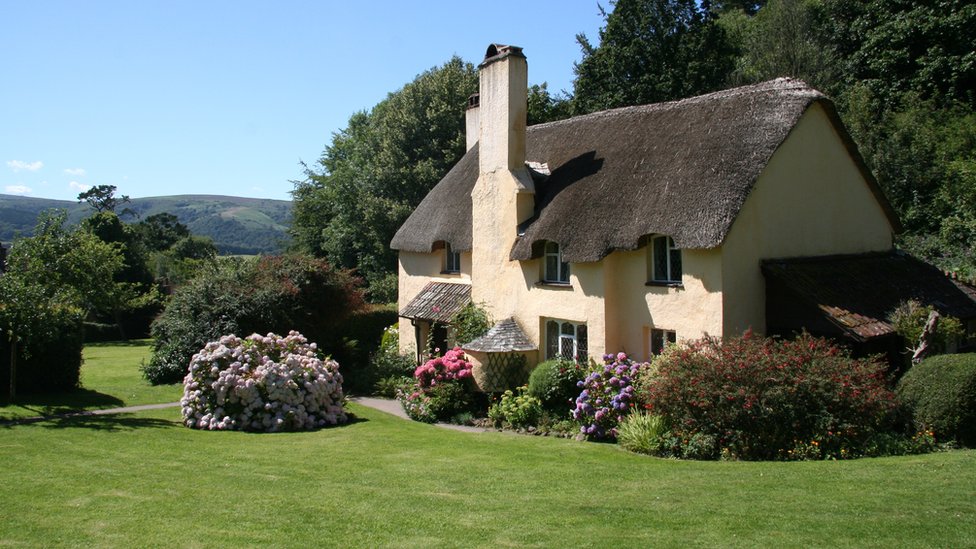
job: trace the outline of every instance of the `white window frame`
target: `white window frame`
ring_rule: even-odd
[[[653,283],[674,284],[682,284],[683,264],[681,255],[681,249],[676,247],[672,237],[663,235],[659,235],[651,238],[651,244],[648,248],[649,258],[649,281]],[[665,274],[664,278],[658,278],[658,250],[662,245],[665,248],[663,269]],[[677,265],[674,264],[673,253],[678,255]],[[674,269],[678,269],[677,273],[673,272]]]
[[[546,319],[545,323],[544,332],[546,338],[545,345],[546,359],[558,358],[562,357],[567,358],[572,357],[577,363],[585,364],[588,358],[588,331],[585,321],[584,323],[554,319]],[[555,342],[551,341],[553,336],[550,332],[551,327],[555,327]],[[583,343],[582,350],[580,343]]]
[[[557,242],[549,241],[545,243],[545,248],[543,268],[543,281],[547,283],[560,284],[569,284],[570,271],[570,267],[569,263],[562,260],[561,248]],[[550,265],[550,258],[553,258],[555,272],[552,272]]]
[[[445,243],[445,262],[444,273],[461,273],[461,256],[460,252],[454,251],[449,243]]]

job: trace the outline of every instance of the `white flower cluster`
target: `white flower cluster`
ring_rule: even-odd
[[[293,331],[286,337],[270,334],[263,336],[254,334],[243,340],[233,335],[224,336],[219,341],[211,342],[192,358],[188,373],[184,380],[184,394],[181,401],[184,423],[191,428],[215,430],[280,431],[308,429],[347,422],[343,404],[342,380],[338,363],[330,359],[324,361],[317,358],[316,345],[297,332]]]

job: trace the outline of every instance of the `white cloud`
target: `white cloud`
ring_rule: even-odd
[[[76,181],[72,181],[68,183],[70,188],[82,192],[88,191],[92,187],[89,185],[81,184]]]
[[[5,192],[9,194],[22,195],[30,194],[33,190],[31,188],[21,184],[16,185],[7,185],[5,188]]]
[[[85,176],[87,171],[83,168],[69,168],[64,170],[64,173],[69,175],[76,176]]]
[[[6,162],[7,166],[15,172],[24,170],[29,171],[39,171],[43,166],[43,162],[39,161],[30,162],[26,162],[18,160],[11,160]]]

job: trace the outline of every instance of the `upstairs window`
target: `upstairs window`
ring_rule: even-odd
[[[681,250],[675,247],[673,239],[668,236],[658,236],[651,239],[650,262],[651,282],[671,284],[680,284],[682,280]]]
[[[588,357],[587,342],[587,331],[586,324],[554,320],[547,320],[546,325],[546,359],[563,358],[582,364],[586,363]]]
[[[461,270],[461,253],[453,250],[450,244],[446,242],[445,247],[445,264],[444,273],[459,273]]]
[[[561,255],[561,251],[558,243],[552,242],[547,242],[545,248],[545,259],[544,282],[569,284],[570,268],[569,263],[563,261]]]

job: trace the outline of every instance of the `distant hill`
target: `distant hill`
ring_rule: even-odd
[[[125,205],[137,214],[138,218],[124,217],[129,223],[159,213],[172,213],[195,234],[212,238],[221,254],[252,254],[281,252],[287,244],[292,202],[288,201],[205,195],[179,195],[172,196],[137,198]],[[76,224],[93,211],[87,204],[66,201],[0,194],[0,242],[7,243],[17,235],[30,236],[38,214],[46,209],[59,208],[68,210],[68,223]]]

